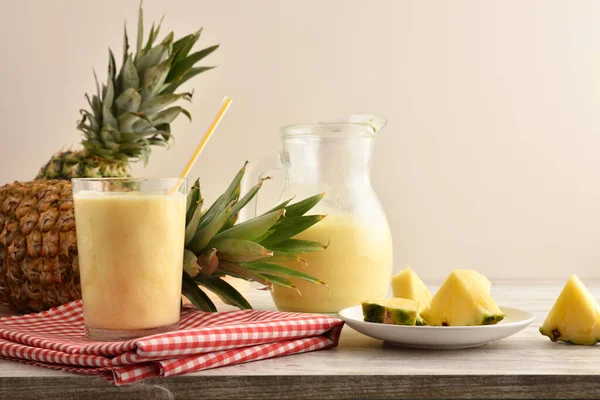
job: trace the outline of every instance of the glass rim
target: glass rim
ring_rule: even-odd
[[[136,181],[140,182],[145,181],[177,181],[182,182],[187,180],[187,178],[177,177],[163,177],[149,178],[127,177],[98,177],[94,178],[87,177],[83,178],[71,178],[71,182],[96,182],[119,181]]]
[[[348,137],[373,137],[375,134],[375,130],[370,125],[355,123],[321,123],[317,124],[299,124],[283,126],[280,130],[280,134],[281,138],[308,136],[325,136]]]

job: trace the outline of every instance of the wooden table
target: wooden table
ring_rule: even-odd
[[[514,336],[479,348],[464,350],[415,350],[390,347],[345,327],[338,348],[221,368],[120,388],[114,387],[99,378],[82,376],[0,360],[0,399],[135,399],[175,399],[316,398],[413,398],[418,399],[453,398],[600,398],[600,346],[587,347],[552,343],[538,333],[538,329],[565,282],[523,282],[496,281],[491,292],[500,305],[521,308],[534,313],[537,319],[531,326]],[[248,296],[256,308],[273,308],[270,297],[253,289]],[[586,281],[588,287],[600,289],[600,281]],[[596,298],[600,298],[600,290],[591,289]]]

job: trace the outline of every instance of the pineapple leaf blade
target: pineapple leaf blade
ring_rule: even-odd
[[[224,226],[223,230],[228,229],[234,225],[237,219],[239,213],[257,194],[261,188],[265,180],[270,178],[264,178],[259,180],[259,182],[248,191],[240,200],[235,203],[232,211],[232,215],[230,219]],[[271,211],[276,211],[275,209]]]
[[[151,98],[157,94],[161,88],[169,72],[170,66],[170,60],[166,59],[158,64],[147,69],[143,72],[142,89],[141,93],[142,95],[142,99],[145,101]]]
[[[268,281],[273,284],[287,288],[293,289],[300,293],[298,289],[293,283],[286,279],[282,277],[274,275],[263,273],[262,273],[258,275],[260,275]]]
[[[121,116],[126,113],[133,112],[137,112],[141,103],[141,96],[134,88],[129,88],[124,91],[115,99],[114,104],[117,113]],[[120,126],[120,120],[119,122],[119,128]]]
[[[274,251],[273,256],[263,259],[257,260],[257,262],[279,263],[282,262],[291,263],[289,262],[297,263],[301,263],[306,266],[308,265],[307,261],[303,259],[299,256],[295,254],[283,253],[284,252]]]
[[[140,106],[139,111],[151,115],[156,113],[160,111],[165,107],[181,99],[187,99],[191,98],[191,93],[173,94],[163,94],[156,96],[145,102]]]
[[[200,274],[193,280],[198,284],[208,289],[214,293],[225,303],[239,308],[243,310],[246,309],[253,309],[249,302],[245,299],[243,295],[227,282],[217,277],[207,277]]]
[[[167,42],[166,43],[162,43],[150,49],[149,51],[145,52],[135,60],[134,64],[136,68],[139,72],[143,73],[152,67],[157,65],[162,62],[168,59],[171,47],[171,43]]]
[[[121,90],[126,91],[124,90],[131,89],[137,91],[140,81],[138,72],[135,66],[131,55],[129,55],[126,60],[122,68],[121,79]]]
[[[204,253],[197,257],[197,263],[200,267],[200,273],[205,276],[211,276],[216,270],[219,264],[219,260],[217,254],[217,249],[211,248],[204,252]]]
[[[145,51],[151,49],[154,43],[154,42],[158,36],[164,19],[164,15],[163,15],[160,20],[158,24],[155,29],[155,25],[153,22],[151,29],[148,40],[144,48]]]
[[[278,244],[304,231],[325,218],[325,215],[311,215],[309,216],[304,216],[288,218],[284,218],[278,221],[274,228],[274,232],[260,243],[267,247]]]
[[[186,225],[185,234],[185,244],[187,247],[192,240],[197,232],[201,216],[202,216],[201,203],[198,203],[194,210],[191,218]]]
[[[251,270],[259,273],[264,275],[265,274],[273,275],[283,277],[292,277],[304,280],[309,282],[314,283],[321,285],[327,286],[326,283],[319,279],[303,272],[289,268],[276,264],[265,262],[256,261],[251,263],[245,263],[242,265]]]
[[[175,64],[169,73],[167,78],[167,82],[173,82],[183,78],[186,73],[191,70],[194,65],[218,49],[219,45],[213,45],[190,55],[185,57],[185,58]]]
[[[195,76],[199,74],[210,70],[216,68],[215,66],[209,66],[205,67],[196,67],[192,68],[180,79],[176,81],[171,83],[167,81],[166,88],[161,92],[166,93],[173,93],[178,87],[186,82]]]
[[[143,28],[143,15],[142,2],[140,2],[139,10],[138,15],[137,38],[136,49],[137,54],[141,53],[142,48],[143,36],[144,29]]]
[[[194,277],[200,272],[200,268],[197,262],[197,258],[195,254],[191,251],[187,249],[184,249],[183,264],[183,269],[190,277]]]
[[[231,202],[220,214],[204,226],[198,228],[193,237],[188,244],[188,248],[195,253],[203,251],[229,218],[231,214],[232,204]]]
[[[201,180],[197,179],[192,186],[187,196],[186,203],[186,226],[188,225],[195,212],[197,205],[201,200],[200,191],[200,181]]]
[[[274,207],[268,211],[266,212],[270,212],[282,209],[286,207],[293,199],[294,198],[289,198],[291,199],[286,200]]]
[[[323,250],[327,248],[328,246],[315,241],[311,241],[295,239],[288,239],[275,245],[269,246],[269,249],[278,252],[289,254],[298,254],[314,252]]]
[[[214,239],[230,238],[234,238],[250,240],[254,240],[264,234],[284,215],[285,211],[283,210],[278,210],[258,217],[233,226],[230,228],[216,235]]]
[[[182,281],[182,292],[187,299],[195,306],[199,309],[206,312],[215,312],[217,311],[216,307],[210,298],[197,286],[192,278],[188,275],[184,273]]]
[[[254,281],[262,284],[267,287],[270,286],[269,282],[261,275],[247,269],[236,263],[224,262],[220,262],[219,267],[219,272],[223,274],[248,281]]]
[[[241,186],[241,182],[246,169],[247,163],[242,167],[238,172],[224,193],[220,195],[214,203],[213,203],[202,217],[200,221],[199,227],[205,226],[208,222],[216,217],[216,215],[220,214],[225,207],[230,203],[236,201],[239,197]]]
[[[189,34],[174,42],[173,47],[174,60],[173,63],[175,64],[186,58],[192,48],[199,38],[202,31],[201,27],[196,33]]]
[[[273,253],[259,244],[252,241],[241,239],[226,238],[212,241],[209,243],[209,247],[213,247],[217,249],[220,260],[235,262],[249,262],[272,256]]]
[[[312,209],[317,204],[323,199],[325,193],[321,193],[310,197],[288,206],[286,206],[286,217],[290,218],[302,216]]]

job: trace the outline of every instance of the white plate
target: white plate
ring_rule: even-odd
[[[490,342],[508,337],[520,331],[532,323],[535,318],[531,313],[518,309],[506,307],[500,307],[505,314],[505,318],[499,323],[495,325],[477,326],[452,326],[446,327],[424,326],[407,326],[365,322],[363,318],[362,307],[359,305],[347,308],[339,312],[340,317],[352,328],[361,333],[374,338],[382,340],[394,345],[403,347],[429,349],[458,349],[482,346]]]

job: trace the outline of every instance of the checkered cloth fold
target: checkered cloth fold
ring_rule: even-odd
[[[82,301],[76,301],[41,313],[0,318],[0,358],[22,362],[43,367],[99,376],[118,385],[134,383],[147,378],[172,376],[190,372],[333,347],[337,346],[344,322],[339,319],[322,315],[250,310],[209,313],[202,312],[190,306],[185,306],[181,312],[180,330],[121,342],[99,342],[87,340],[84,331]]]

